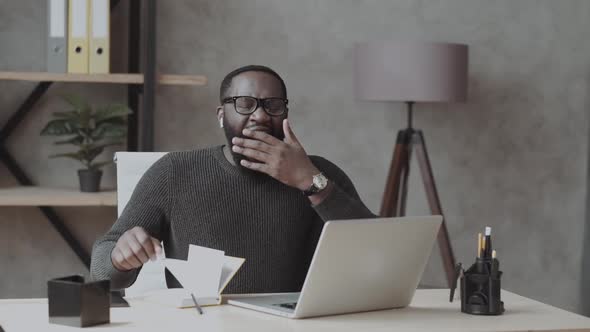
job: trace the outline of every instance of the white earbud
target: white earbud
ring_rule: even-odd
[[[220,128],[223,128],[223,119],[221,119],[219,120]]]

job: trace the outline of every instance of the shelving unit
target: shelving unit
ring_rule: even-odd
[[[33,109],[36,103],[45,93],[53,83],[62,83],[119,84],[127,86],[127,105],[133,112],[128,118],[127,151],[153,151],[155,89],[156,85],[204,86],[207,82],[207,77],[200,75],[177,75],[156,73],[156,0],[129,0],[128,35],[128,73],[96,74],[82,74],[0,71],[0,80],[39,82],[28,96],[0,129],[0,162],[4,163],[21,186],[0,189],[0,206],[37,206],[44,215],[88,269],[90,265],[90,255],[73,235],[51,206],[116,206],[116,191],[105,191],[97,193],[83,193],[77,190],[37,187],[18,162],[13,157],[5,146],[5,142],[10,135]],[[115,10],[120,0],[111,0],[111,11]],[[141,51],[140,40],[144,41],[144,47]],[[143,17],[145,24],[140,24]]]
[[[140,74],[110,73],[112,74],[76,74],[58,73],[36,72],[0,72],[0,80],[26,81],[47,82],[66,82],[89,83],[135,84],[144,84],[144,76]],[[156,76],[156,82],[161,85],[177,85],[204,86],[207,82],[207,77],[200,75],[183,75],[161,74]]]
[[[117,196],[116,191],[103,191],[96,193],[85,193],[75,189],[61,188],[53,188],[34,186],[16,186],[18,187],[0,188],[0,206],[117,206]]]

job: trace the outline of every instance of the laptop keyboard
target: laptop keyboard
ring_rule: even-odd
[[[290,303],[285,303],[273,304],[274,306],[278,306],[280,307],[294,310],[297,304],[297,302],[288,302]]]

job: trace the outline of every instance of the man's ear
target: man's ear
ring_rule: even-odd
[[[217,109],[217,116],[220,127],[221,128],[223,128],[223,123],[224,111],[222,106],[218,106]]]

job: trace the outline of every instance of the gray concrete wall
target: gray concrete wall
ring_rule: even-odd
[[[457,260],[468,263],[474,259],[477,232],[487,225],[494,227],[495,243],[505,272],[503,283],[506,289],[570,310],[581,311],[581,266],[586,205],[588,142],[588,70],[590,46],[586,41],[590,3],[584,0],[546,1],[523,0],[378,1],[309,0],[291,1],[190,1],[158,2],[158,69],[168,73],[203,73],[210,77],[210,85],[203,88],[159,87],[156,117],[156,150],[196,149],[224,142],[214,114],[220,80],[230,69],[247,64],[266,64],[283,75],[288,86],[293,128],[309,153],[324,155],[349,173],[366,204],[377,213],[397,131],[406,124],[402,104],[356,102],[353,97],[352,48],[354,41],[389,39],[429,40],[462,42],[470,45],[470,69],[469,102],[455,105],[417,104],[415,115],[415,126],[423,128]],[[35,209],[0,208],[1,247],[0,267],[11,271],[0,278],[0,297],[42,296],[47,277],[84,270]],[[51,109],[56,108],[58,92],[77,90],[98,100],[116,100],[125,96],[121,87],[62,85],[55,86],[11,141],[10,147],[39,184],[75,186],[75,165],[68,161],[46,160],[46,155],[55,148],[36,135]],[[0,2],[0,41],[4,46],[0,55],[1,69],[34,70],[42,68],[43,11],[34,0]],[[59,209],[89,242],[114,221],[115,209]],[[27,83],[0,82],[1,122],[33,86]],[[415,166],[411,175],[409,212],[416,215],[429,213]],[[444,285],[440,260],[435,250],[423,283]],[[0,167],[2,186],[14,180]],[[105,181],[113,184],[112,170]]]

